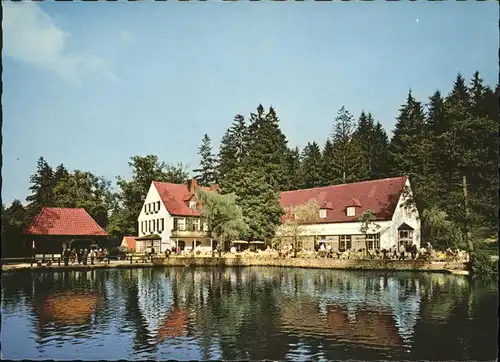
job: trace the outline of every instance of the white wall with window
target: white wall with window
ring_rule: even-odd
[[[372,250],[381,249],[380,246],[380,234],[378,233],[374,234],[367,234],[366,237],[366,242],[367,248],[368,250]]]
[[[352,236],[350,235],[340,235],[339,238],[339,251],[342,251],[351,250],[352,246]]]
[[[171,227],[167,227],[172,223],[172,218],[165,207],[156,188],[153,183],[151,185],[140,213],[138,217],[138,226],[139,236],[151,235],[152,234],[157,234],[161,236],[161,242],[160,240],[156,242],[155,251],[162,252],[168,248],[170,248]],[[147,242],[146,246],[150,246],[151,242]]]

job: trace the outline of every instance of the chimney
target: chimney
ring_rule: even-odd
[[[195,190],[197,186],[197,182],[195,178],[193,178],[189,180],[188,179],[187,186],[190,193],[195,193]]]

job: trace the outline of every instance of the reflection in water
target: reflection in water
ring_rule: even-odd
[[[243,359],[304,360],[375,359],[480,360],[496,358],[498,292],[495,283],[471,282],[462,277],[440,274],[387,273],[383,272],[364,273],[335,271],[267,268],[222,269],[167,268],[159,269],[105,270],[43,273],[8,273],[2,275],[2,353],[5,358],[104,359]]]

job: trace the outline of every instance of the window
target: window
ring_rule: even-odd
[[[355,207],[347,207],[347,208],[346,212],[347,216],[355,216]]]
[[[350,250],[352,247],[352,239],[350,235],[341,235],[339,238],[339,251],[343,251]]]
[[[158,231],[160,232],[160,233],[164,231],[164,218],[160,218],[159,221]]]
[[[140,230],[143,235],[144,233],[144,221],[141,221],[140,224]]]
[[[183,218],[174,218],[174,230],[178,230],[180,231],[185,230],[185,219]]]
[[[196,208],[196,201],[189,201],[189,208],[193,210],[197,209]]]
[[[150,232],[154,232],[154,220],[149,220],[149,230]]]
[[[326,218],[327,214],[327,210],[325,209],[320,209],[319,212],[319,217],[322,218]]]
[[[156,228],[157,232],[160,232],[160,219],[156,219]]]
[[[193,222],[194,226],[194,230],[199,231],[200,231],[200,219],[196,218],[198,219],[194,219]]]
[[[209,231],[208,224],[207,222],[203,222],[203,231]]]
[[[147,233],[148,231],[148,225],[147,221],[143,221],[144,225],[144,233]]]
[[[410,246],[413,245],[413,230],[399,230],[399,242],[400,246],[402,244],[406,246]]]
[[[149,205],[145,204],[144,206],[144,210],[145,214],[148,214],[147,207]]]
[[[368,250],[371,250],[380,249],[380,233],[376,233],[378,234],[367,234],[366,237],[366,242]]]
[[[160,209],[160,201],[157,201],[156,204],[156,213],[158,213]]]

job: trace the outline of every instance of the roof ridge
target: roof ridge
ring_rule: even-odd
[[[391,177],[380,179],[368,180],[355,182],[351,183],[347,183],[334,185],[323,186],[310,188],[291,190],[286,191],[282,191],[279,193],[296,192],[303,191],[316,190],[329,188],[334,187],[338,187],[343,186],[360,184],[364,183],[377,182],[389,180],[393,180],[407,178],[408,176],[404,175],[406,176]]]

